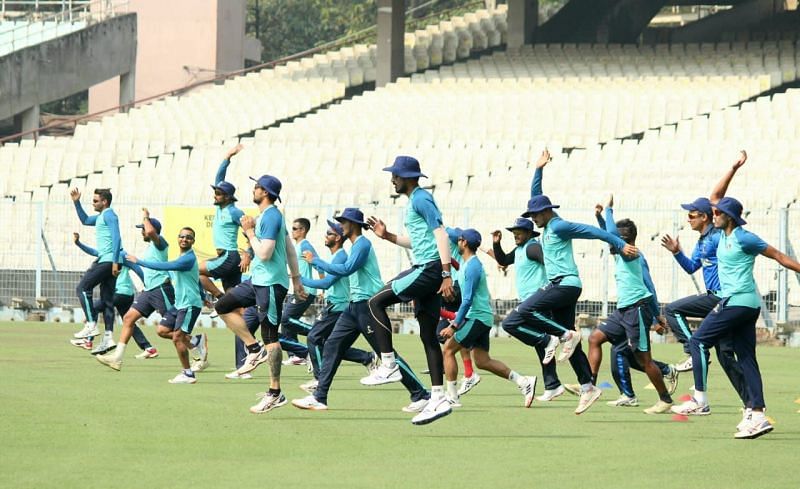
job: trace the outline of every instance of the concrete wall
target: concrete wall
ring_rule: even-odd
[[[732,30],[736,30],[744,26],[759,22],[785,9],[784,0],[750,0],[740,4],[729,10],[726,10],[676,29],[671,32],[671,42],[710,42],[720,40],[722,33]]]
[[[213,78],[216,72],[237,70],[244,67],[244,49],[246,0],[130,0],[129,11],[138,13],[138,53],[136,63],[136,99],[144,98],[177,88],[199,80]],[[89,112],[95,112],[116,106],[119,102],[119,80],[111,80],[89,89]]]
[[[0,58],[0,120],[11,117],[40,104],[63,98],[86,89],[92,85],[130,71],[136,59],[136,43],[137,29],[136,14],[125,14],[62,37],[17,51]]]

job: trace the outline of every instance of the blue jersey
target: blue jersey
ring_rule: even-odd
[[[615,278],[617,290],[617,307],[620,309],[627,307],[647,298],[652,298],[653,294],[645,284],[643,266],[646,262],[642,255],[632,259],[627,258],[619,254],[615,254]],[[606,215],[603,221],[598,215],[598,220],[605,230],[614,235],[619,237],[619,232],[614,219],[613,208],[607,207],[605,210]]]
[[[365,236],[361,235],[354,242],[345,263],[339,264],[327,263],[315,257],[313,261],[313,265],[327,274],[350,278],[350,295],[352,303],[368,300],[381,289],[383,285],[376,255],[371,243]]]
[[[121,239],[119,228],[119,221],[115,212],[110,208],[106,208],[97,215],[93,216],[88,216],[83,209],[79,201],[73,201],[79,218],[82,224],[96,227],[96,249],[99,263],[120,263]]]
[[[710,225],[703,232],[694,249],[690,259],[681,251],[674,255],[675,258],[680,265],[687,273],[692,274],[698,269],[702,267],[705,286],[707,291],[718,294],[721,288],[718,274],[717,251],[722,231]]]
[[[320,289],[328,290],[325,296],[327,301],[333,306],[332,310],[336,312],[341,312],[345,310],[350,300],[350,287],[349,280],[340,276],[331,274],[327,274],[323,279],[314,280],[306,277],[301,277],[302,282],[305,287],[311,286]],[[343,249],[339,249],[332,257],[331,264],[337,265],[346,263],[347,259],[347,254]]]
[[[481,262],[473,254],[463,265],[459,271],[461,287],[462,299],[461,304],[456,314],[455,322],[457,326],[461,326],[467,319],[473,319],[482,322],[483,324],[491,327],[494,322],[494,314],[491,305],[491,299],[488,288],[485,273]]]
[[[303,239],[300,243],[295,244],[296,255],[298,256],[298,262],[299,272],[301,277],[309,280],[313,279],[313,266],[301,258],[304,251],[310,251],[315,256],[317,255],[316,251],[307,239]],[[317,294],[317,290],[315,288],[304,286],[305,290],[308,294],[313,296]]]
[[[405,213],[404,225],[409,235],[414,264],[419,265],[427,264],[440,258],[433,230],[442,226],[442,216],[431,194],[420,187],[416,187],[409,197],[410,201]]]
[[[143,267],[168,272],[173,283],[175,294],[175,308],[180,309],[185,309],[189,307],[197,307],[199,308],[203,306],[203,290],[199,280],[199,272],[198,263],[193,249],[181,254],[176,260],[165,262],[150,262],[146,260],[141,260],[137,263]]]
[[[163,248],[159,248],[153,241],[151,241],[143,257],[147,261],[151,263],[156,262],[168,262],[168,244],[165,239],[159,235],[159,240]],[[166,271],[149,268],[144,269],[144,287],[147,291],[152,290],[162,285],[166,280],[170,278]]]
[[[717,254],[721,289],[720,296],[728,299],[726,306],[741,306],[759,309],[761,302],[753,275],[753,268],[756,256],[764,252],[768,245],[758,236],[740,227],[736,227],[729,236],[721,233]]]
[[[253,285],[261,286],[280,285],[288,289],[289,285],[289,278],[287,270],[286,243],[287,236],[285,222],[282,213],[272,204],[264,210],[258,217],[255,224],[255,237],[260,240],[269,239],[275,241],[275,246],[271,258],[264,261],[255,256],[251,263],[251,280]]]
[[[532,238],[524,244],[517,247],[514,251],[515,283],[519,300],[523,301],[530,297],[537,291],[546,284],[547,280],[546,270],[544,265],[534,260],[529,259],[527,255],[527,248],[532,244],[536,244],[539,242],[534,238]]]

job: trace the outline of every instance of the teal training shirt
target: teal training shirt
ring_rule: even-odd
[[[758,236],[740,227],[736,227],[729,236],[721,233],[717,251],[718,271],[721,287],[720,297],[728,298],[726,306],[740,306],[760,309],[761,301],[756,289],[756,284],[753,274],[753,269],[756,256],[764,252],[768,245]]]
[[[416,187],[409,197],[410,202],[406,209],[404,224],[411,242],[411,251],[415,265],[423,265],[440,259],[435,237],[432,230],[442,226],[442,216],[431,194],[420,187]]]
[[[620,309],[627,307],[647,298],[652,297],[652,293],[646,288],[644,281],[642,267],[642,260],[638,257],[628,261],[619,254],[615,254],[615,278],[617,290],[617,307]]]
[[[238,246],[237,241],[240,224],[240,219],[245,214],[232,203],[224,207],[217,207],[212,227],[213,240],[215,248],[222,250],[233,251],[238,251]]]
[[[272,204],[264,210],[258,217],[255,224],[255,235],[259,240],[270,239],[275,241],[275,247],[272,255],[269,260],[262,260],[255,256],[251,263],[251,280],[253,285],[260,286],[280,285],[289,289],[289,278],[287,268],[286,245],[287,236],[285,222],[282,213]]]
[[[446,227],[445,229],[448,235],[450,248],[451,258],[459,264],[459,269],[463,263],[463,259],[458,248],[457,243],[459,237],[456,232],[454,228]],[[454,273],[451,278],[452,278],[454,287],[458,283],[459,279],[459,273]]]
[[[178,309],[185,309],[189,307],[196,307],[201,308],[203,305],[203,291],[199,281],[199,269],[197,260],[193,249],[181,254],[176,260],[165,262],[149,262],[145,260],[140,260],[139,265],[146,269],[151,268],[162,271],[168,271],[175,290],[175,302],[174,307]]]
[[[309,286],[326,290],[326,301],[330,303],[334,312],[341,312],[345,310],[350,301],[350,279],[341,276],[329,273],[324,278],[315,280],[302,277],[301,279],[304,286],[309,287]],[[330,263],[333,265],[340,265],[347,262],[347,254],[343,249],[339,249],[333,256]]]
[[[529,259],[527,255],[527,249],[529,245],[539,243],[535,238],[532,238],[521,246],[518,246],[514,251],[515,282],[519,300],[523,301],[530,297],[547,283],[547,277],[544,265],[534,260]]]
[[[121,295],[128,295],[132,296],[135,294],[135,290],[133,282],[130,276],[130,270],[127,266],[120,267],[120,272],[116,280],[115,293]]]
[[[162,285],[166,280],[170,278],[168,272],[161,270],[156,270],[148,268],[144,268],[144,287],[147,291],[152,290]],[[159,235],[160,241],[165,245],[161,250],[151,241],[143,257],[148,262],[168,262],[168,244],[165,239]]]
[[[383,287],[378,260],[371,243],[365,236],[361,235],[355,240],[345,263],[341,264],[327,263],[315,256],[312,264],[326,273],[342,277],[349,277],[351,301],[356,302],[368,300]]]
[[[317,255],[316,251],[307,239],[303,239],[300,243],[294,243],[296,253],[298,260],[299,272],[301,277],[307,279],[313,279],[313,266],[303,259],[302,260],[303,252],[310,251],[315,256]],[[317,295],[317,289],[309,287],[304,287],[305,291],[310,295],[314,296]]]
[[[459,271],[462,297],[462,301],[456,316],[455,321],[458,326],[462,325],[466,319],[471,319],[479,321],[485,325],[491,327],[494,322],[494,314],[491,305],[491,299],[488,288],[485,274],[482,263],[474,254],[463,265]]]

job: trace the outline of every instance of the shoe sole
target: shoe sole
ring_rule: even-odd
[[[544,354],[543,358],[541,362],[544,366],[548,364],[555,358],[555,356],[559,342],[556,338],[555,345],[551,348],[549,348],[550,343],[545,347]]]
[[[201,372],[205,370],[210,366],[209,362],[205,361],[200,368],[196,369],[192,369],[193,372]]]
[[[114,364],[105,362],[99,357],[101,356],[95,356],[95,357],[100,364],[108,367],[116,371],[120,371],[121,369],[121,365],[119,364]]]
[[[664,411],[660,411],[652,410],[650,408],[643,410],[643,413],[650,415],[671,414],[671,406]]]
[[[288,400],[283,399],[285,400],[272,405],[267,409],[259,411],[253,411],[251,408],[250,412],[254,414],[263,414],[275,409],[283,406],[287,404]]]
[[[105,354],[116,349],[116,345],[114,345],[102,350],[94,350],[90,352],[93,355],[98,355]]]
[[[171,378],[169,381],[168,379],[168,383],[175,385],[184,384],[191,385],[197,383],[197,381],[195,378],[194,382],[173,382]]]
[[[327,410],[327,407],[323,408],[297,404],[293,401],[292,404],[295,407],[299,409],[313,411],[323,411]]]
[[[264,355],[263,360],[259,360],[254,364],[244,364],[241,368],[237,370],[237,373],[241,375],[243,374],[250,373],[263,363],[265,363],[268,355]]]
[[[573,344],[568,352],[565,352],[563,348],[557,360],[560,363],[569,360],[575,352],[577,347],[581,342],[581,338],[579,335],[578,341]],[[572,343],[571,339],[567,344]]]
[[[532,384],[531,389],[531,393],[530,397],[526,396],[525,398],[524,407],[526,408],[530,408],[530,407],[533,403],[535,396],[535,388],[538,381],[538,377],[533,376],[528,378],[530,380]]]
[[[452,413],[452,407],[444,412],[440,413],[433,417],[422,420],[416,421],[412,420],[412,424],[417,425],[424,425],[429,424],[435,421]]]
[[[765,429],[756,433],[751,434],[747,436],[743,436],[739,437],[735,436],[736,439],[755,439],[763,435],[770,433],[774,428],[775,427],[771,426],[767,429]]]
[[[383,385],[391,383],[399,382],[403,379],[402,378],[401,376],[397,376],[399,377],[395,379],[389,378],[384,381],[375,383],[365,383],[363,378],[360,381],[361,384],[367,386],[376,386]]]
[[[95,331],[91,334],[79,335],[79,333],[74,334],[73,337],[75,339],[83,339],[91,337],[98,336],[99,335],[99,331]]]
[[[711,410],[703,412],[701,411],[681,412],[670,409],[670,413],[677,414],[687,416],[707,416],[711,414]]]

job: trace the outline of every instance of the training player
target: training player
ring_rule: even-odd
[[[93,291],[96,286],[100,285],[100,297],[102,304],[101,311],[107,332],[113,330],[114,314],[114,307],[113,300],[116,276],[120,274],[121,250],[121,241],[118,216],[111,207],[112,195],[109,189],[95,189],[93,196],[93,209],[99,214],[89,217],[85,212],[80,202],[81,193],[76,187],[69,191],[81,224],[96,227],[96,249],[98,253],[97,259],[83,275],[77,287],[77,294],[86,319],[84,327],[72,336],[78,339],[97,336],[99,332],[96,325],[97,316],[93,304]]]
[[[515,245],[513,252],[508,254],[504,252],[501,245],[502,235],[501,231],[496,230],[492,233],[493,241],[492,255],[500,266],[507,267],[513,264],[515,268],[515,282],[519,304],[530,297],[548,283],[544,263],[541,245],[536,239],[541,233],[534,231],[533,221],[521,217],[516,219],[512,226],[505,228],[513,233]],[[536,345],[535,348],[541,364],[543,379],[545,383],[545,391],[536,399],[543,402],[548,402],[562,395],[566,390],[559,380],[554,362],[543,363],[545,356],[545,349],[543,345]]]
[[[691,274],[702,267],[706,293],[687,297],[668,304],[665,309],[666,318],[676,338],[683,344],[685,353],[689,354],[689,340],[692,336],[685,317],[705,318],[719,302],[720,281],[718,276],[717,249],[722,231],[714,226],[712,220],[712,208],[710,200],[702,197],[689,204],[682,204],[683,208],[689,211],[688,220],[690,227],[701,235],[690,258],[686,257],[682,251],[678,238],[665,235],[662,239],[662,245],[672,253],[676,260],[687,273]],[[747,392],[743,371],[736,359],[733,346],[733,333],[719,338],[719,343],[715,345],[718,361],[742,401],[743,405],[747,404]],[[741,151],[737,160],[726,174],[721,185],[719,198],[723,197],[731,180],[747,159],[747,152]],[[675,367],[681,371],[692,371],[692,357],[690,356]]]
[[[484,269],[476,254],[482,239],[480,234],[475,229],[464,229],[458,240],[459,253],[463,261],[459,270],[459,280],[462,290],[461,304],[454,319],[449,326],[441,331],[441,336],[446,338],[443,356],[447,387],[446,396],[452,407],[461,407],[457,386],[458,365],[455,356],[462,348],[470,349],[478,367],[516,384],[524,398],[523,406],[527,408],[532,404],[537,380],[536,376],[523,376],[508,368],[506,364],[489,356],[489,342],[491,328],[494,322],[494,317]]]
[[[135,273],[143,282],[144,278],[142,270],[138,265],[124,261],[116,280],[113,304],[121,319],[125,315],[133,303],[135,291],[129,272]],[[92,349],[92,337],[71,340],[71,344],[90,350],[92,355],[104,354],[116,347],[112,335],[112,330],[106,329],[103,339],[101,344]],[[136,355],[137,360],[158,357],[158,351],[147,339],[139,327],[134,325],[133,338],[142,353]],[[100,254],[93,248],[81,242],[79,233],[73,233],[74,242],[81,250],[90,255],[96,257]],[[101,309],[103,302],[95,302],[94,306],[96,311]],[[122,251],[120,255],[124,258],[126,252]]]
[[[545,346],[544,363],[550,363],[560,340],[564,344],[558,361],[569,360],[581,386],[581,392],[576,414],[584,413],[600,396],[603,392],[593,384],[590,366],[580,344],[581,334],[575,330],[575,313],[577,301],[582,291],[582,285],[574,259],[572,247],[572,239],[598,239],[606,242],[627,257],[636,257],[636,249],[618,237],[592,226],[565,221],[552,210],[559,207],[552,204],[549,198],[542,194],[542,170],[550,160],[550,154],[546,149],[537,162],[528,208],[522,217],[531,217],[536,225],[543,230],[541,242],[548,283],[510,312],[503,322],[503,327],[508,333],[531,346]]]
[[[281,393],[280,382],[282,351],[278,337],[283,302],[289,286],[288,264],[295,296],[302,301],[307,298],[301,282],[295,250],[288,239],[284,217],[275,205],[275,201],[280,201],[281,183],[275,176],[263,175],[257,179],[250,177],[256,182],[253,191],[253,200],[258,206],[260,213],[256,220],[246,215],[241,220],[241,225],[248,239],[254,255],[250,269],[251,279],[239,284],[222,296],[214,306],[228,327],[245,343],[248,353],[245,363],[238,371],[240,375],[250,372],[266,361],[270,367],[270,386],[258,403],[249,409],[254,414],[263,413],[286,404],[285,396]],[[263,346],[258,343],[250,332],[239,309],[253,306],[257,307],[258,318],[260,323]]]
[[[655,290],[643,255],[631,258],[621,256],[616,250],[612,249],[615,261],[615,278],[617,290],[617,309],[601,324],[590,342],[590,364],[593,377],[596,380],[602,358],[601,344],[606,338],[619,336],[624,334],[638,364],[642,366],[659,395],[659,401],[651,407],[643,411],[647,414],[661,414],[669,412],[673,402],[664,381],[662,372],[652,359],[649,333],[651,324],[657,321],[664,326],[665,319],[659,315],[660,309]],[[602,206],[597,206],[596,213],[600,226],[613,235],[620,236],[628,245],[635,246],[637,227],[629,218],[614,222],[612,195],[609,200],[605,210],[605,219],[601,217]]]
[[[772,431],[773,427],[763,412],[765,408],[762,380],[756,357],[756,323],[760,314],[761,299],[758,294],[753,272],[755,258],[760,254],[772,259],[790,270],[800,273],[800,264],[742,227],[746,222],[742,217],[742,204],[732,197],[722,197],[730,180],[726,174],[712,192],[710,198],[713,208],[713,226],[722,230],[717,251],[718,269],[721,289],[720,302],[705,318],[690,339],[695,389],[692,399],[672,408],[673,412],[686,415],[709,415],[710,409],[707,393],[708,348],[714,345],[724,336],[732,333],[735,354],[744,374],[747,393],[747,402],[744,416],[737,426],[735,437],[745,439],[755,438]]]
[[[450,250],[441,214],[431,194],[419,186],[419,177],[426,177],[420,170],[419,162],[411,156],[398,156],[392,166],[383,169],[392,174],[391,181],[396,192],[407,196],[409,201],[403,222],[409,236],[399,236],[388,231],[383,221],[374,217],[368,218],[368,223],[378,237],[402,247],[411,249],[413,257],[413,266],[388,282],[368,303],[371,317],[370,323],[381,354],[381,365],[361,381],[366,385],[378,385],[401,380],[392,347],[392,327],[386,309],[393,304],[413,301],[415,314],[420,326],[420,335],[424,348],[432,385],[430,401],[422,411],[412,419],[412,424],[426,424],[451,413],[452,409],[444,394],[442,353],[436,333],[442,298],[452,301],[453,293]]]
[[[361,211],[355,208],[347,208],[335,219],[341,224],[344,235],[351,243],[350,253],[345,262],[340,264],[328,263],[316,257],[304,256],[311,259],[312,265],[330,275],[349,277],[350,287],[350,302],[347,309],[341,314],[325,343],[317,388],[312,395],[291,402],[300,409],[319,410],[327,410],[328,395],[333,379],[346,352],[361,333],[376,353],[380,352],[370,321],[368,302],[383,286],[377,258],[371,242],[362,233],[368,226]],[[395,360],[399,368],[401,382],[410,393],[411,403],[401,409],[405,412],[414,413],[421,412],[428,403],[429,393],[408,365],[397,352],[393,351]]]

